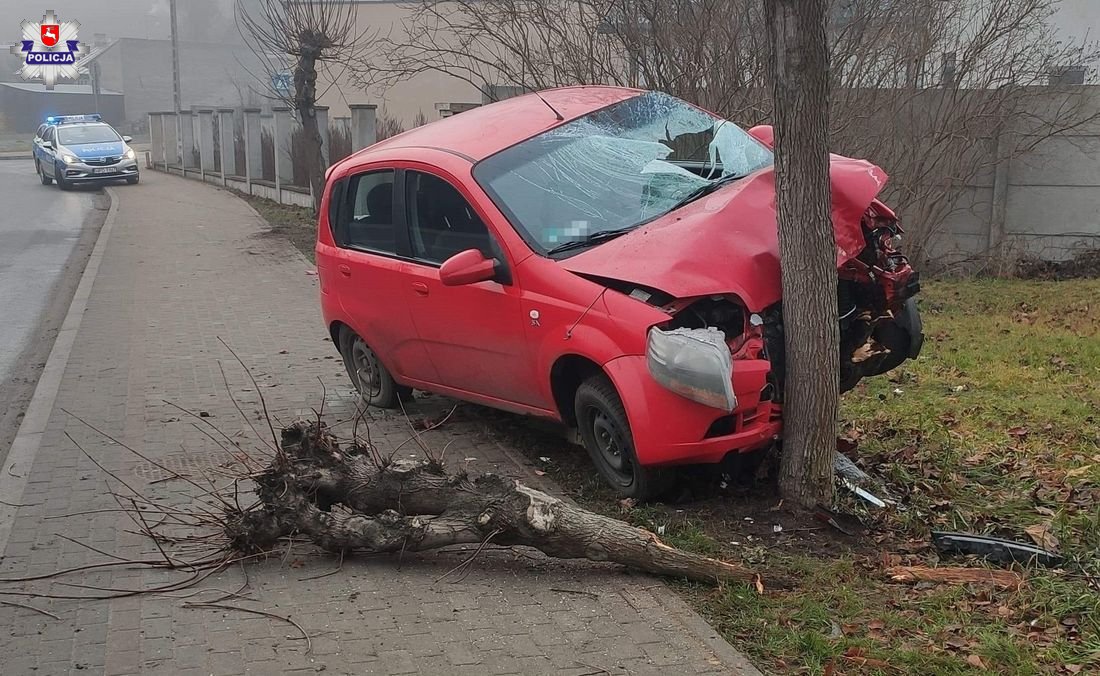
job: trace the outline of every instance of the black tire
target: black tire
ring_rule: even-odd
[[[46,176],[38,160],[35,160],[35,166],[36,172],[39,176],[41,184],[48,186],[52,184],[52,180],[50,177]]]
[[[64,168],[59,169],[55,167],[55,178],[58,188],[64,191],[70,190],[73,184],[63,177],[64,173]]]
[[[339,347],[346,369],[364,404],[381,408],[399,408],[400,400],[411,398],[412,389],[397,384],[390,373],[365,341],[353,331],[346,327],[341,330]]]
[[[603,373],[591,377],[579,386],[575,398],[575,411],[580,437],[598,472],[621,496],[642,500],[657,498],[669,488],[670,470],[639,466],[636,458],[631,430],[622,402],[611,381]]]
[[[139,183],[139,175],[132,176],[126,177],[126,183],[130,185],[134,185]]]

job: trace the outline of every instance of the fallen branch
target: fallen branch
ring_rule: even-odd
[[[916,566],[895,566],[885,570],[891,581],[909,583],[925,581],[952,584],[992,584],[996,586],[1008,588],[1019,587],[1023,582],[1023,578],[1013,571],[978,568],[954,567],[935,568]]]
[[[555,558],[579,558],[617,563],[646,572],[708,582],[729,581],[752,582],[754,573],[738,565],[680,550],[664,543],[653,533],[575,506],[506,478],[490,474],[475,477],[448,473],[434,460],[401,460],[379,463],[370,449],[351,443],[344,449],[322,424],[302,421],[283,429],[280,449],[266,470],[254,478],[261,503],[255,508],[230,514],[225,531],[233,549],[246,553],[269,550],[281,539],[294,533],[305,535],[325,551],[399,552],[428,550],[456,544],[481,544],[491,538],[495,544],[532,546]]]

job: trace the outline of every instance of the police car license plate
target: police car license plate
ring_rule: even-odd
[[[102,168],[93,168],[93,174],[112,174],[117,172],[117,169],[113,167],[106,167]]]

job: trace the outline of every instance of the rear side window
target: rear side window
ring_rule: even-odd
[[[338,245],[345,247],[393,254],[397,254],[397,228],[395,223],[393,202],[395,174],[393,170],[384,170],[357,175],[347,180],[336,230]]]

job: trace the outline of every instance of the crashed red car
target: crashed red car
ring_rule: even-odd
[[[670,465],[720,462],[728,456],[768,447],[782,435],[783,333],[774,182],[769,127],[745,131],[730,122],[666,94],[611,87],[573,87],[526,95],[466,112],[382,141],[338,163],[329,172],[319,222],[316,252],[324,320],[355,385],[369,405],[394,406],[414,388],[548,419],[574,426],[600,474],[624,496],[650,497],[665,488]],[[897,248],[901,232],[896,215],[876,198],[887,180],[884,171],[866,161],[832,157],[833,215],[836,231],[843,390],[917,355],[923,338],[915,301],[917,275]]]

